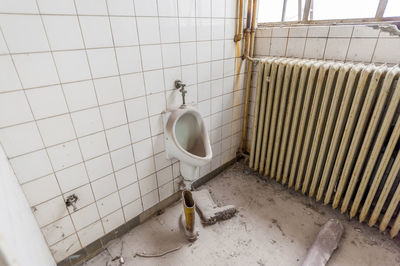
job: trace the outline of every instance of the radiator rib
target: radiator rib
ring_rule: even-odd
[[[390,236],[395,237],[400,231],[400,217],[398,212],[400,200],[400,83],[398,79],[400,75],[400,68],[369,65],[287,58],[267,58],[259,61],[255,100],[249,166],[263,175],[272,178],[286,186],[302,192],[336,208],[340,207],[342,213],[349,211],[350,218],[359,215],[360,222],[366,221],[369,214],[368,225],[373,226],[381,219],[379,228],[382,232],[391,226]]]

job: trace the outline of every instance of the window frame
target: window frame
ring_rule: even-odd
[[[273,22],[259,22],[257,26],[268,26],[285,25],[308,24],[324,24],[322,25],[331,24],[347,24],[362,23],[364,24],[380,22],[400,22],[400,16],[390,17],[383,17],[388,1],[389,0],[380,0],[376,12],[375,17],[373,18],[336,19],[318,20],[313,20],[313,11],[312,7],[313,3],[313,0],[305,0],[304,5],[304,10],[302,10],[302,0],[298,0],[298,21],[284,21],[286,10],[287,0],[284,0],[283,3],[281,21]]]

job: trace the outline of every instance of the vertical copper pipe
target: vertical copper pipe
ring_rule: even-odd
[[[236,34],[233,41],[238,42],[242,39],[242,35],[243,29],[242,30],[243,24],[243,0],[238,0],[239,2],[238,9],[237,11],[239,19],[238,28],[236,30]]]
[[[247,128],[247,120],[249,104],[250,90],[252,69],[253,63],[251,60],[248,60],[247,76],[246,85],[245,100],[244,113],[242,129],[242,137],[241,141],[240,148],[242,152],[246,150],[245,144],[246,146]],[[246,29],[246,33],[251,32],[251,37],[249,45],[249,48],[245,49],[244,57],[248,59],[249,57],[253,57],[254,49],[255,30],[256,16],[257,4],[257,0],[253,0],[252,12],[251,19],[251,30],[248,28]],[[248,15],[247,20],[247,24],[249,24],[250,20]],[[248,14],[249,14],[251,9],[248,7]],[[247,38],[250,38],[250,36],[246,35]],[[247,55],[246,50],[249,51]]]
[[[251,19],[251,12],[252,0],[248,0],[247,13],[247,17],[245,33],[245,39],[244,50],[244,54],[243,58],[244,60],[247,54],[248,56],[249,46],[250,35]]]

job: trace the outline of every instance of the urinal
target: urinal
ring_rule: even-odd
[[[186,92],[184,88],[185,85],[180,82],[175,86],[184,87],[181,90],[183,97],[183,103],[179,108],[168,111],[164,113],[164,131],[166,155],[169,160],[174,158],[180,161],[180,171],[183,178],[186,189],[191,189],[192,182],[199,177],[199,167],[205,165],[211,161],[212,156],[212,152],[208,134],[204,121],[200,114],[193,106],[187,105],[184,100],[184,96]]]

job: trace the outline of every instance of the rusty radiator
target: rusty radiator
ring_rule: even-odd
[[[378,222],[381,232],[390,226],[392,238],[399,233],[400,225],[400,216],[398,212],[400,197],[399,173],[400,167],[399,138],[400,134],[399,104],[400,98],[399,66],[392,67],[286,58],[265,58],[258,64],[257,83],[253,119],[249,166],[260,173],[297,190],[310,197],[315,197],[317,201],[323,200],[324,204],[332,204],[333,208],[340,208],[342,213],[348,213],[351,218],[357,216],[360,222],[367,221],[371,227]]]

